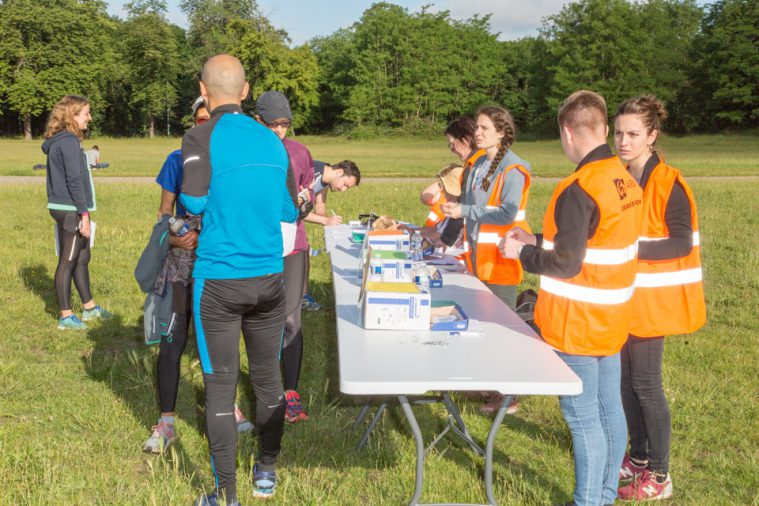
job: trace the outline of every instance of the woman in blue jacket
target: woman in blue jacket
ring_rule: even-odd
[[[62,98],[53,108],[47,123],[42,150],[47,156],[47,182],[48,208],[51,215],[56,220],[59,257],[55,278],[55,286],[60,312],[58,329],[87,329],[85,321],[99,318],[108,320],[112,315],[94,302],[90,289],[88,265],[91,257],[90,244],[92,226],[89,212],[96,210],[94,186],[81,142],[91,119],[89,101],[84,97],[69,95]],[[83,313],[81,321],[72,311],[71,298],[71,284],[72,278],[83,303]]]

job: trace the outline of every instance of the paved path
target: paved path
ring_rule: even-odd
[[[96,183],[114,184],[119,183],[139,183],[146,184],[155,182],[155,179],[151,177],[140,177],[134,176],[130,177],[120,176],[100,176],[95,178]],[[759,181],[759,175],[755,176],[688,176],[687,181],[694,181],[717,182],[720,181],[735,181],[754,182]],[[39,176],[0,176],[0,186],[8,185],[31,184],[45,184],[46,178]],[[424,178],[416,178],[364,177],[361,181],[371,183],[399,183],[403,182],[412,183],[422,183],[430,181],[432,177]],[[534,177],[533,182],[559,182],[562,178],[556,177]]]

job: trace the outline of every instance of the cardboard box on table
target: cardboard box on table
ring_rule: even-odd
[[[400,230],[369,230],[366,235],[366,247],[370,247],[374,250],[399,251],[410,251],[410,239],[407,232]]]
[[[370,282],[365,282],[362,292],[362,312],[364,328],[369,329],[416,330],[430,330],[430,314],[431,300],[429,292],[422,291],[412,282]]]

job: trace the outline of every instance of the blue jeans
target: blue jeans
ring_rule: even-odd
[[[621,400],[620,385],[621,366],[619,353],[605,357],[571,355],[556,351],[558,355],[577,375],[583,383],[583,392],[578,396],[559,396],[561,410],[571,432],[574,450],[575,476],[574,502],[578,506],[596,506],[614,503],[617,493],[619,474],[627,443],[627,426]]]

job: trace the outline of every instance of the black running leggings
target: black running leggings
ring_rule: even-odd
[[[72,277],[82,303],[90,302],[93,298],[91,292],[88,265],[91,258],[89,239],[80,235],[78,228],[80,219],[76,212],[50,209],[50,213],[56,222],[58,235],[59,257],[54,282],[59,307],[60,311],[71,310],[71,285]]]
[[[172,309],[175,315],[175,324],[173,334],[169,337],[163,337],[159,345],[159,353],[157,363],[157,377],[159,404],[162,413],[170,413],[175,411],[178,387],[180,376],[180,364],[182,355],[186,347],[188,336],[189,324],[191,316],[191,289],[188,285],[186,288],[182,282],[173,282],[172,287]]]
[[[285,390],[297,390],[304,348],[301,318],[302,297],[307,292],[308,272],[308,251],[301,251],[284,258],[284,282],[286,310],[286,318],[282,346],[282,365]]]
[[[280,450],[284,428],[285,402],[279,366],[279,354],[285,317],[285,306],[282,273],[244,279],[208,280],[195,279],[193,283],[193,314],[197,344],[203,370],[206,395],[206,418],[211,462],[219,492],[230,502],[236,499],[236,445],[237,437],[234,408],[238,372],[240,367],[239,344],[242,330],[249,366],[249,374],[256,400],[256,425],[259,443],[256,462],[264,471],[274,471]]]

